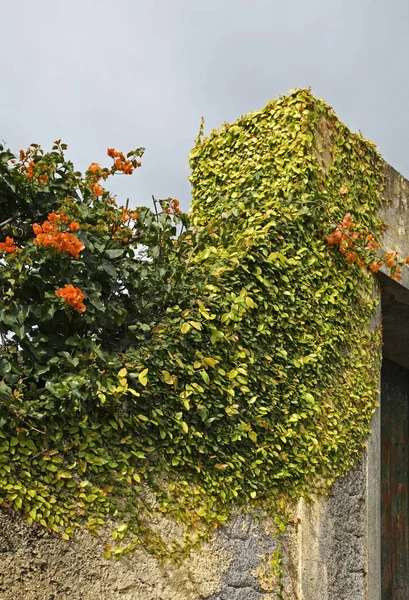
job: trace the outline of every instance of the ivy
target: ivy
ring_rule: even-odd
[[[304,90],[297,90],[203,138],[202,130],[190,155],[193,196],[191,216],[180,213],[177,200],[155,201],[154,210],[119,208],[101,184],[117,170],[125,174],[140,166],[141,148],[126,157],[110,148],[108,154],[115,162],[109,170],[93,163],[83,177],[66,160],[60,142],[46,155],[36,146],[18,158],[4,150],[0,168],[0,203],[5,214],[3,260],[0,276],[0,320],[2,332],[0,399],[0,502],[68,539],[80,525],[95,533],[113,518],[117,524],[104,555],[117,558],[140,543],[157,556],[178,558],[228,519],[234,506],[262,508],[274,515],[279,529],[284,529],[290,505],[301,496],[328,492],[337,476],[345,475],[359,458],[376,404],[380,357],[380,332],[368,327],[378,303],[372,276],[363,262],[350,264],[327,241],[349,212],[348,223],[378,240],[382,226],[375,214],[382,190],[382,164],[373,144],[350,132],[325,103]],[[185,534],[176,540],[160,534],[161,517],[183,522]],[[52,214],[57,234],[76,237],[58,238],[58,247],[39,238]],[[74,243],[74,252],[64,251],[66,239]],[[175,237],[181,223],[185,232]]]

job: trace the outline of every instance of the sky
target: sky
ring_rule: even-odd
[[[385,159],[409,179],[409,0],[216,0],[22,0],[15,2],[0,0],[2,50],[0,54],[0,139],[15,152],[35,141],[48,150],[55,139],[61,138],[69,145],[68,156],[81,171],[94,161],[110,166],[106,151],[109,146],[125,151],[142,146],[146,148],[143,165],[133,176],[112,179],[107,187],[116,193],[121,204],[129,196],[131,206],[149,204],[152,193],[159,198],[176,197],[186,211],[190,203],[188,155],[199,129],[201,117],[205,118],[205,132],[235,119],[244,113],[262,108],[268,101],[295,88],[311,86],[314,94],[327,100],[344,123],[375,142]]]

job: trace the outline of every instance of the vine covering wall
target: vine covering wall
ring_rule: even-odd
[[[285,529],[289,506],[301,495],[327,493],[336,478],[346,473],[358,459],[376,403],[380,356],[380,333],[368,327],[378,302],[371,272],[379,269],[376,240],[382,228],[375,215],[382,188],[381,162],[373,144],[350,132],[327,105],[306,90],[297,90],[203,137],[201,131],[190,156],[193,197],[190,217],[181,213],[176,200],[155,201],[155,210],[119,208],[101,183],[118,170],[127,175],[140,165],[141,148],[128,156],[109,150],[114,165],[107,169],[93,163],[82,177],[65,158],[61,143],[46,155],[37,146],[18,156],[2,151],[0,200],[7,218],[3,223],[0,316],[2,330],[0,400],[0,497],[3,507],[20,511],[30,524],[36,522],[68,539],[79,525],[96,532],[107,521],[116,520],[112,544],[105,546],[106,557],[119,557],[140,543],[160,557],[181,557],[191,546],[227,520],[234,506],[261,507],[275,516],[278,530]],[[163,539],[155,525],[162,516],[174,518],[185,524],[184,540]],[[390,267],[399,278],[397,257],[388,257]],[[186,231],[176,239],[176,227],[182,222]]]

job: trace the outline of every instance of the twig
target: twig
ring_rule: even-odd
[[[6,345],[6,340],[1,323],[0,324],[0,328],[1,344],[4,348]]]
[[[7,225],[16,218],[14,217],[10,217],[10,218],[6,220],[1,223],[0,224],[0,229],[4,228]]]
[[[42,431],[38,429],[24,420],[21,416],[19,412],[15,411],[9,406],[3,402],[1,401],[0,400],[0,404],[4,406],[9,413],[13,415],[26,426],[31,430],[37,431],[39,433],[43,435],[46,435],[46,431]]]
[[[162,235],[161,237],[162,232],[160,228],[159,227],[158,236],[159,255],[159,259],[161,258],[162,252]],[[154,205],[156,220],[159,226],[159,215],[157,207],[157,201],[152,193],[152,198]]]

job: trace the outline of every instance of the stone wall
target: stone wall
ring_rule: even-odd
[[[300,503],[288,532],[277,542],[273,521],[260,515],[236,515],[206,544],[179,568],[168,565],[163,566],[141,549],[119,561],[106,561],[103,557],[104,538],[96,538],[85,532],[79,532],[74,540],[66,542],[38,527],[30,526],[16,514],[0,511],[0,600],[185,600],[343,600],[379,600],[375,593],[368,595],[368,454],[365,453],[361,462],[346,478],[336,483],[331,499],[307,505]],[[276,567],[274,552],[279,548],[283,555],[282,578]]]

